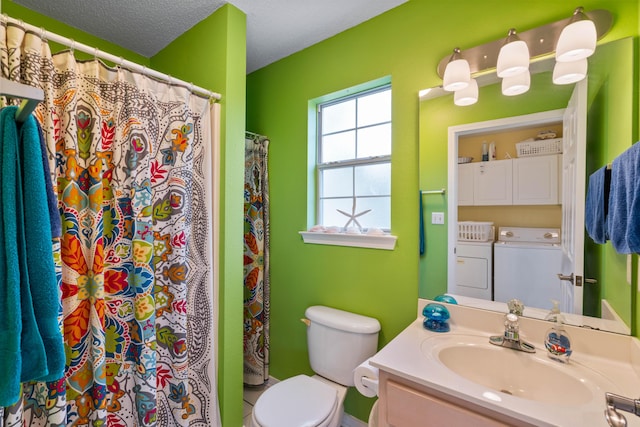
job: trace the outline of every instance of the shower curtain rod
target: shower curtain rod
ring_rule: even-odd
[[[13,18],[3,13],[0,18],[5,22],[9,22],[19,26],[32,33],[39,34],[41,38],[48,40],[67,46],[72,50],[77,50],[111,62],[120,66],[167,82],[171,84],[176,83],[188,87],[191,92],[198,95],[219,101],[222,98],[220,94],[178,79],[172,77],[168,75],[124,59],[89,46],[75,41],[72,39],[53,33],[24,22],[24,21]]]

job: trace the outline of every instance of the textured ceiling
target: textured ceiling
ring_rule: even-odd
[[[14,0],[16,3],[148,57],[153,56],[176,38],[226,3],[231,3],[247,14],[247,72],[253,71],[341,32],[399,5],[408,0],[228,0],[139,0]]]

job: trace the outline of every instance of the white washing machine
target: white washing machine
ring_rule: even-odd
[[[454,290],[450,290],[450,293],[492,301],[493,297],[493,241],[482,242],[470,241],[458,241],[456,247],[456,282]]]
[[[526,307],[551,308],[551,300],[561,300],[561,287],[557,274],[561,272],[562,251],[560,245],[560,230],[553,228],[533,228],[499,227],[498,240],[494,246],[494,301],[506,302],[514,298],[520,299]]]

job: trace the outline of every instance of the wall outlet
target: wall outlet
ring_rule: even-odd
[[[432,224],[437,224],[441,225],[444,224],[444,213],[442,212],[432,212]]]

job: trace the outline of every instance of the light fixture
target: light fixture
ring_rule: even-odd
[[[446,67],[443,78],[443,89],[447,91],[457,91],[467,87],[471,79],[469,63],[462,57],[461,52],[459,48],[455,48]]]
[[[463,89],[456,91],[454,95],[454,101],[455,105],[462,106],[468,106],[474,104],[478,101],[478,85],[476,79],[471,79],[467,87]]]
[[[502,83],[502,91],[503,95],[508,96],[512,96],[519,95],[528,91],[530,87],[530,71],[525,72],[514,76],[503,78]]]
[[[529,51],[527,44],[518,37],[515,29],[511,28],[509,32],[504,44],[501,48],[497,60],[497,75],[501,78],[514,76],[528,71],[530,58]]]
[[[574,61],[589,57],[595,50],[598,36],[595,24],[583,11],[582,6],[575,9],[573,16],[570,19],[568,24],[564,27],[558,39],[556,50],[556,61],[561,62],[567,62]]]
[[[553,71],[553,83],[557,85],[563,85],[577,82],[585,78],[587,74],[588,62],[587,57],[579,60],[570,62],[556,62]]]
[[[531,83],[531,73],[539,73],[551,70],[546,59],[555,57],[556,63],[553,69],[553,83],[560,85],[574,83],[586,77],[588,62],[583,60],[595,52],[597,40],[602,39],[612,27],[613,17],[609,11],[601,9],[585,12],[582,7],[577,7],[570,18],[566,18],[517,33],[515,29],[510,29],[506,38],[491,41],[481,45],[464,49],[464,59],[459,48],[454,49],[453,53],[443,57],[437,65],[437,74],[442,78],[443,84],[438,87],[438,91],[454,91],[454,102],[458,105],[470,105],[477,102],[478,95],[474,94],[475,87],[471,87],[468,92],[461,90],[470,84],[481,87],[492,82],[496,75],[502,79],[502,93],[507,96],[512,96],[527,92]],[[433,94],[420,96],[431,97]],[[474,78],[476,82],[471,83]]]

